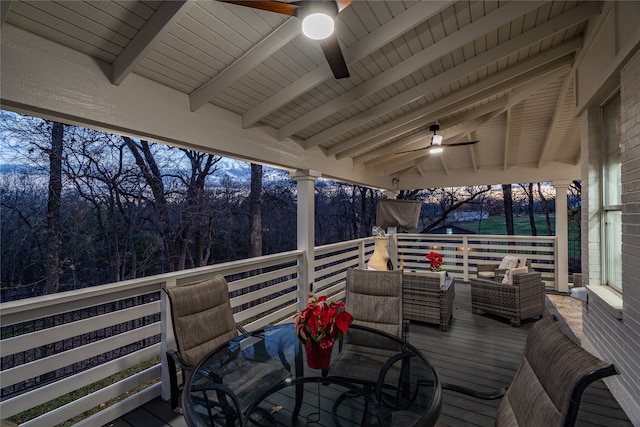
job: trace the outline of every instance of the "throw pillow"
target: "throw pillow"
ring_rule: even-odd
[[[526,266],[524,267],[515,268],[507,270],[503,279],[502,284],[513,285],[513,276],[520,274],[526,273],[528,272],[528,268]]]
[[[506,270],[518,267],[518,260],[517,256],[505,255],[497,269]]]
[[[520,257],[519,259],[518,257],[518,264],[517,266],[518,268],[527,266],[527,258]]]

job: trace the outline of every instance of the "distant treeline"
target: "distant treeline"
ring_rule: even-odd
[[[249,180],[238,180],[222,173],[219,167],[222,157],[9,113],[1,111],[2,162],[26,166],[3,171],[0,175],[1,253],[0,275],[3,301],[107,283],[246,258],[250,252],[250,200],[261,205],[262,254],[270,254],[296,249],[296,183],[286,171],[273,171],[262,182],[259,198],[250,198],[251,188]],[[375,221],[376,200],[383,194],[379,190],[320,179],[316,182],[315,207],[316,246],[368,236]],[[447,216],[456,209],[478,211],[483,215],[504,212],[503,200],[494,196],[501,191],[487,187],[467,187],[458,189],[423,189],[400,192],[397,197],[424,201],[419,230],[440,227],[452,221]]]

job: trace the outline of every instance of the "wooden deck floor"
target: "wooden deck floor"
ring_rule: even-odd
[[[527,334],[533,320],[524,322],[521,328],[510,327],[508,321],[486,315],[475,315],[471,314],[469,284],[457,282],[454,303],[454,317],[448,331],[443,333],[438,327],[414,322],[410,324],[409,340],[422,351],[438,372],[442,381],[481,390],[497,389],[509,384],[520,363]],[[442,424],[452,426],[492,426],[499,400],[478,400],[452,391],[444,390],[442,412],[439,420]],[[584,394],[577,425],[583,427],[604,426],[609,427],[633,427],[631,422],[611,395],[604,383],[600,380],[590,386]],[[108,425],[115,427],[185,427],[186,423],[181,415],[171,412],[168,403],[156,399]],[[548,311],[552,314],[559,314],[548,301]],[[568,327],[560,321],[563,328],[568,335],[573,335]]]

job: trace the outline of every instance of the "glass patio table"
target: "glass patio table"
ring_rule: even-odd
[[[396,373],[390,385],[383,374],[365,381],[331,375],[331,368],[324,370],[312,369],[307,366],[304,347],[299,343],[292,323],[265,328],[239,337],[221,346],[204,357],[187,381],[182,394],[183,414],[189,426],[304,426],[308,425],[341,426],[389,426],[434,425],[440,413],[441,401],[441,386],[436,372],[420,351],[406,341],[377,330],[352,324],[347,334],[356,334],[371,341],[391,355],[385,365]],[[332,360],[340,357],[341,342],[333,347]],[[353,345],[348,354],[354,355]],[[364,349],[361,357],[366,357]]]

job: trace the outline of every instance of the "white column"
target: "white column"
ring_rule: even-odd
[[[301,310],[306,307],[307,301],[307,295],[312,292],[314,276],[315,242],[315,221],[314,217],[315,207],[315,181],[322,176],[320,172],[312,170],[298,170],[292,173],[292,177],[297,183],[297,249],[304,252],[300,268],[299,289],[299,306]]]
[[[568,292],[568,219],[567,196],[567,188],[571,185],[572,181],[554,181],[552,184],[556,191],[555,214],[556,248],[556,290],[560,292]]]
[[[397,227],[388,227],[386,232],[389,237],[389,246],[388,250],[389,254],[389,259],[391,260],[394,269],[399,269],[398,260],[397,237]],[[384,190],[384,195],[389,199],[396,199],[397,195],[397,191]]]

